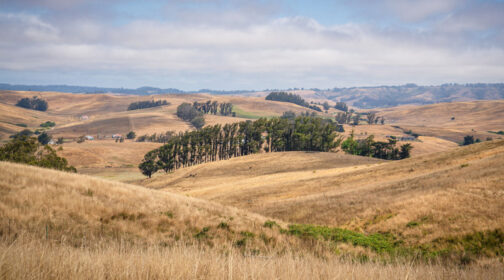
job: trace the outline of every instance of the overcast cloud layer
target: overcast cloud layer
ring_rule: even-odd
[[[479,82],[504,82],[504,3],[500,1],[455,0],[313,1],[232,1],[214,0],[137,1],[32,0],[0,1],[0,82],[32,84],[69,84],[120,87],[137,87],[145,85],[193,90],[202,88],[223,89],[255,89],[301,87],[331,88],[335,87],[409,83],[428,84]]]

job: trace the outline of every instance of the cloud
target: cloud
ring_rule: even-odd
[[[398,84],[411,82],[431,84],[449,82],[485,82],[500,81],[504,75],[504,49],[501,32],[475,39],[473,31],[487,31],[503,25],[498,12],[492,13],[484,6],[475,6],[481,9],[464,9],[453,11],[424,28],[382,27],[364,23],[322,24],[314,18],[299,16],[275,16],[276,8],[270,9],[261,4],[250,7],[245,2],[230,5],[225,1],[201,1],[208,9],[194,8],[195,1],[180,1],[170,7],[183,11],[177,18],[135,18],[119,23],[76,15],[72,20],[52,14],[31,14],[25,11],[0,13],[0,36],[4,39],[0,43],[0,73],[36,73],[40,79],[47,73],[66,73],[62,75],[50,75],[51,80],[60,77],[67,80],[51,83],[66,83],[71,72],[86,79],[89,83],[99,85],[109,81],[120,82],[130,86],[150,85],[188,89],[208,88],[225,89],[308,87],[325,87],[383,84]],[[457,3],[448,0],[451,4],[424,6],[427,1],[407,7],[395,1],[389,0],[386,6],[398,13],[406,13],[405,20],[421,20],[453,9]],[[490,15],[484,19],[480,19],[481,15]],[[405,11],[414,8],[416,13]],[[262,15],[254,20],[255,14]]]
[[[390,0],[386,0],[385,4],[394,14],[400,18],[405,21],[409,21],[414,22],[424,20],[430,17],[449,12],[453,11],[457,7],[466,1],[456,0]]]

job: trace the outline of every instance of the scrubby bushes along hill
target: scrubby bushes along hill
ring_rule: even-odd
[[[143,109],[161,106],[167,105],[171,105],[165,100],[159,100],[155,101],[153,100],[151,101],[144,101],[134,102],[129,105],[127,110],[134,110]]]
[[[45,111],[48,109],[48,105],[47,101],[44,100],[37,97],[38,96],[34,96],[30,99],[31,98],[23,98],[18,101],[16,105],[16,106],[28,109],[43,111]]]
[[[321,108],[315,105],[311,105],[304,100],[301,96],[292,93],[282,92],[271,92],[271,93],[267,95],[265,99],[268,100],[276,101],[293,103],[319,112],[323,112]]]
[[[40,145],[36,138],[25,136],[20,136],[15,138],[0,148],[0,160],[21,163],[70,172],[76,172],[75,167],[69,166],[67,160],[64,158],[57,156],[56,151],[47,145]]]
[[[263,118],[253,122],[249,121],[231,124],[208,126],[200,130],[182,133],[170,139],[167,144],[146,154],[143,161],[139,166],[143,173],[149,177],[159,169],[168,172],[182,167],[257,153],[263,151],[267,152],[288,151],[329,151],[338,146],[341,140],[336,133],[338,126],[333,121],[315,117],[300,116],[292,120],[278,117],[267,120]]]

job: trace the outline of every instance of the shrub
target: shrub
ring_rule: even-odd
[[[126,136],[127,139],[135,139],[136,137],[136,133],[134,131],[130,131]]]
[[[470,145],[475,143],[475,141],[474,136],[470,135],[468,135],[464,137],[463,145]]]
[[[40,127],[48,128],[50,127],[54,127],[56,125],[55,122],[47,121],[44,123],[40,124]]]
[[[274,227],[272,226],[278,226],[278,224],[274,221],[269,220],[265,222],[263,226],[263,227],[272,228]]]

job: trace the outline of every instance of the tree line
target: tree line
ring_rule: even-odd
[[[228,116],[232,115],[235,116],[235,113],[232,111],[233,107],[232,103],[220,103],[216,101],[214,101],[208,100],[208,101],[201,103],[197,102],[197,101],[193,103],[193,106],[196,110],[205,114],[212,114],[217,115],[219,112],[219,114],[224,116]]]
[[[28,109],[36,110],[41,111],[46,111],[48,108],[48,102],[43,99],[38,98],[37,96],[33,96],[30,100],[30,98],[23,98],[19,100],[16,104],[16,106]]]
[[[323,112],[321,108],[315,105],[311,105],[307,102],[300,96],[296,94],[284,92],[272,92],[267,95],[265,99],[267,100],[285,102],[293,103],[319,112]]]
[[[385,118],[383,117],[377,116],[376,113],[372,112],[366,113],[357,113],[350,111],[346,112],[336,113],[335,119],[338,124],[344,124],[359,125],[362,118],[365,116],[365,121],[370,125],[381,123],[382,125],[385,124]]]
[[[293,119],[277,117],[269,119],[262,118],[255,121],[247,121],[231,124],[208,126],[196,131],[187,131],[172,138],[163,146],[147,153],[139,166],[143,174],[149,177],[160,169],[169,172],[180,168],[202,163],[220,160],[262,152],[297,151],[320,151],[327,152],[337,147],[342,140],[336,133],[337,125],[332,121],[316,117],[300,116]]]
[[[171,105],[165,100],[158,100],[156,101],[152,100],[150,101],[141,101],[130,103],[127,109],[128,110],[134,110],[143,109],[161,106],[167,105]]]

